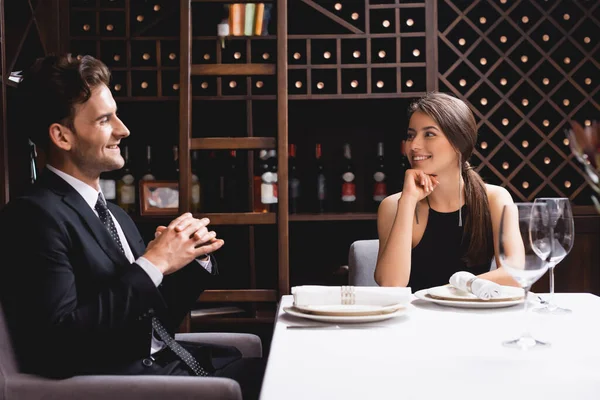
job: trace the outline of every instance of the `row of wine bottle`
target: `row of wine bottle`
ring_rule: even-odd
[[[363,193],[357,189],[356,171],[352,156],[351,146],[348,142],[343,145],[344,158],[338,182],[329,183],[322,157],[322,145],[318,142],[315,146],[315,162],[313,176],[301,175],[298,170],[296,160],[296,144],[290,144],[289,153],[289,209],[291,213],[304,212],[355,212],[359,211],[357,192]],[[375,211],[381,202],[388,194],[388,186],[384,155],[384,142],[378,142],[374,173],[371,179],[372,190],[370,199],[362,207],[371,211]],[[307,187],[314,186],[315,190],[302,190]],[[314,197],[307,201],[306,196]]]
[[[243,167],[236,150],[222,151],[208,151],[206,158],[201,151],[191,151],[191,178],[192,182],[190,203],[192,212],[276,212],[279,196],[277,154],[276,150],[259,150],[253,181],[253,201],[249,201],[250,192],[247,169]],[[322,158],[322,145],[318,142],[315,146],[314,165],[302,171],[298,169],[295,144],[289,144],[288,163],[289,178],[288,187],[290,213],[307,212],[353,212],[360,211],[357,202],[357,191],[356,172],[352,157],[351,146],[347,142],[343,146],[344,162],[340,169],[333,174],[340,173],[339,182],[331,182]],[[139,181],[159,180],[179,181],[179,153],[177,145],[172,147],[172,155],[165,164],[157,165],[153,159],[153,146],[147,145],[145,151],[145,164],[142,169],[137,169],[132,166],[129,149],[126,145],[122,149],[125,165],[121,170],[103,174],[100,182],[102,190],[107,200],[115,202],[130,214],[137,213],[139,201]],[[375,211],[379,204],[388,194],[383,142],[379,142],[373,176],[364,182],[371,181],[372,193],[366,204],[361,204],[361,208]]]

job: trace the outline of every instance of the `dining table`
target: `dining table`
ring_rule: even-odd
[[[587,293],[556,293],[555,299],[557,303],[572,310],[569,314],[555,315],[524,311],[523,303],[501,308],[465,308],[437,304],[411,295],[404,312],[388,319],[374,322],[346,323],[319,321],[291,315],[284,310],[294,303],[292,294],[280,297],[268,360],[260,396],[260,400],[359,399],[379,400],[388,399],[484,400],[533,399],[549,400],[554,399],[600,399],[600,297]],[[523,331],[529,331],[536,339],[547,342],[550,346],[525,350],[503,346],[502,342],[519,337]],[[530,295],[529,309],[535,308],[546,295]]]

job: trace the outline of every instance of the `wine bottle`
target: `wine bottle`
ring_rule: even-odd
[[[317,201],[317,208],[318,212],[323,213],[327,211],[327,186],[324,166],[322,162],[322,148],[320,143],[317,143],[315,147],[316,169],[316,173],[317,195],[316,197]]]
[[[121,173],[120,178],[117,183],[117,201],[119,206],[129,214],[134,214],[136,210],[136,201],[135,178],[131,170],[128,147],[124,146],[124,155],[125,163]]]
[[[384,143],[380,141],[377,145],[377,152],[376,165],[375,172],[373,176],[374,182],[373,193],[373,197],[374,209],[377,210],[381,202],[387,195],[387,186],[385,169],[384,154]]]
[[[298,205],[300,194],[300,180],[298,176],[296,162],[296,144],[290,144],[289,147],[289,189],[289,209],[290,213],[298,213]]]
[[[403,140],[401,144],[401,158],[399,183],[401,188],[403,187],[404,183],[404,179],[406,170],[410,168],[410,164],[408,160],[406,150],[407,146],[406,144],[406,140]]]
[[[239,172],[237,154],[236,150],[230,150],[228,162],[224,176],[224,186],[223,191],[226,210],[229,212],[239,212],[242,208],[242,204],[238,189],[239,187]]]
[[[201,211],[201,185],[199,175],[199,158],[198,151],[192,151],[191,154],[192,158],[191,173],[191,213],[197,213]]]
[[[268,212],[268,208],[266,204],[262,202],[262,175],[268,170],[268,166],[267,162],[268,154],[267,150],[259,150],[259,159],[256,170],[258,173],[254,175],[254,191],[253,212]]]
[[[345,164],[341,178],[342,178],[342,186],[341,193],[342,207],[343,211],[348,212],[355,211],[356,203],[356,195],[355,172],[352,160],[350,144],[346,143],[344,145],[344,158],[346,159]]]
[[[175,145],[172,148],[173,155],[172,156],[172,166],[171,166],[169,175],[168,179],[178,181],[179,179],[179,152],[178,147],[179,146]]]
[[[205,165],[204,171],[210,171],[209,173],[203,174],[200,178],[202,179],[204,191],[203,202],[205,212],[218,212],[222,211],[221,190],[221,172],[222,170],[216,150],[211,150],[208,155],[208,159]]]
[[[105,172],[101,174],[99,182],[100,188],[104,196],[107,201],[116,202],[116,186],[115,173],[112,171],[108,172]]]
[[[145,172],[141,179],[143,181],[149,181],[154,180],[156,179],[152,171],[152,150],[150,145],[146,145],[146,167]]]
[[[274,212],[276,209],[276,205],[278,200],[277,191],[277,169],[276,150],[269,150],[267,155],[266,168],[262,175],[261,192],[261,200],[263,204],[265,204],[270,212]]]

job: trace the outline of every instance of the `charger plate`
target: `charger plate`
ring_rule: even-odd
[[[428,292],[428,289],[424,289],[414,293],[415,297],[424,301],[444,306],[461,308],[484,309],[500,308],[513,306],[524,303],[524,298],[513,300],[490,301],[476,300],[478,301],[452,300],[446,300],[432,297]]]
[[[381,321],[405,315],[408,312],[407,307],[403,306],[395,311],[381,314],[367,315],[348,315],[342,316],[324,315],[320,315],[305,313],[292,306],[292,307],[283,307],[284,312],[290,315],[306,319],[324,322],[339,323],[363,323]]]
[[[501,292],[500,296],[492,299],[486,300],[479,299],[478,297],[473,294],[456,288],[450,285],[443,285],[427,289],[427,293],[433,298],[442,300],[457,301],[482,302],[502,302],[507,301],[520,300],[524,298],[523,289],[509,286],[501,286]]]
[[[404,307],[402,304],[383,305],[359,305],[356,304],[352,305],[305,305],[301,306],[297,305],[293,306],[296,310],[305,314],[328,316],[369,316],[393,313]]]

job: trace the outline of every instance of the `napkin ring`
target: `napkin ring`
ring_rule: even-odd
[[[472,285],[475,280],[480,278],[474,277],[467,281],[466,286],[468,290],[468,292],[473,293],[472,290]]]
[[[355,304],[355,287],[353,286],[341,286],[341,304],[346,305],[351,305]]]

